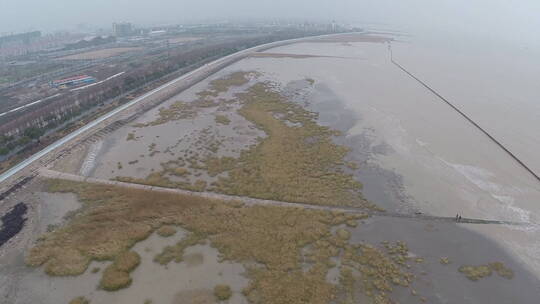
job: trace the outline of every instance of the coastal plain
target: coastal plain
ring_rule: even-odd
[[[276,48],[240,60],[150,110],[127,125],[73,150],[69,156],[51,165],[47,170],[93,179],[86,182],[40,176],[17,198],[30,204],[25,230],[0,258],[0,295],[10,303],[322,303],[534,303],[540,290],[538,259],[525,248],[536,235],[534,217],[522,218],[514,208],[528,208],[524,202],[540,198],[538,186],[487,139],[390,62],[389,45],[402,43],[389,36],[363,34],[303,42]],[[462,224],[453,219],[457,212],[468,218],[508,221],[516,224]],[[513,206],[505,205],[504,197],[512,197]]]

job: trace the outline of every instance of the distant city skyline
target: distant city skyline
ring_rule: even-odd
[[[372,23],[383,24],[399,29],[413,28],[432,30],[451,31],[455,33],[472,33],[484,35],[498,35],[503,39],[535,39],[530,33],[531,29],[540,28],[540,18],[536,17],[540,9],[540,1],[530,0],[513,1],[505,0],[411,0],[407,1],[391,0],[343,0],[339,1],[325,0],[274,0],[270,1],[232,0],[225,2],[217,0],[153,0],[98,0],[90,1],[56,0],[3,0],[0,6],[0,33],[17,33],[34,30],[49,32],[61,30],[112,28],[112,23],[128,21],[136,25],[156,25],[186,23],[209,20],[283,19],[308,20],[335,20],[356,23]]]

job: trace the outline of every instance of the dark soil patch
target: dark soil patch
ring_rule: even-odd
[[[7,213],[1,218],[2,222],[2,228],[0,231],[0,246],[1,246],[8,241],[23,229],[24,223],[26,219],[22,217],[26,214],[28,208],[25,204],[21,202],[14,206],[12,210]]]

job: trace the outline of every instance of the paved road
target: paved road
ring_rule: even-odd
[[[1,117],[10,113],[18,111],[36,104],[38,104],[44,101],[57,97],[61,95],[61,93],[57,93],[57,94],[47,97],[38,100],[27,104],[10,110],[3,113],[0,113],[0,117]]]
[[[456,223],[455,217],[450,217],[432,216],[421,214],[405,214],[382,211],[374,211],[363,208],[317,205],[302,203],[296,203],[261,199],[239,196],[235,196],[210,192],[196,192],[180,189],[175,189],[109,180],[88,177],[55,171],[43,168],[39,172],[40,176],[48,178],[60,179],[81,182],[110,185],[135,189],[195,196],[226,201],[234,201],[241,202],[247,205],[267,205],[287,207],[299,207],[309,209],[336,211],[365,214],[376,216],[406,218],[429,221],[446,222]],[[527,226],[533,225],[528,223],[466,218],[462,218],[459,224],[497,224]]]
[[[90,123],[53,143],[24,161],[16,165],[4,173],[0,174],[0,183],[5,181],[49,153],[67,143],[83,133],[93,128],[104,121],[112,117],[130,107],[161,91],[170,87],[182,81],[188,81],[193,80],[200,74],[204,75],[205,73],[214,72],[226,66],[246,56],[251,53],[270,48],[302,41],[331,36],[344,34],[332,34],[313,37],[309,37],[299,38],[269,43],[243,50],[216,60],[181,76],[143,95],[119,107],[95,120]]]

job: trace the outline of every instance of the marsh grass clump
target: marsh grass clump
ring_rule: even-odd
[[[211,177],[218,176],[217,181],[212,184],[209,190],[228,194],[265,199],[326,205],[334,205],[363,207],[375,209],[379,209],[363,198],[360,191],[362,186],[352,175],[344,172],[345,167],[354,165],[343,160],[349,151],[347,147],[335,144],[332,139],[340,133],[317,124],[318,115],[287,99],[281,94],[273,89],[273,84],[261,82],[255,84],[242,93],[236,94],[236,99],[242,106],[238,113],[266,133],[266,137],[260,139],[258,143],[243,151],[238,158],[208,156],[202,159],[187,159],[191,168],[198,170],[206,170]],[[168,174],[174,175],[174,163],[160,171],[152,173],[144,179],[120,178],[124,181],[167,187],[180,188],[196,191],[204,191],[205,187],[199,182],[195,184],[171,181]],[[219,87],[228,87],[232,82],[235,86],[247,83],[246,73],[242,72],[211,82],[212,92],[220,91]],[[215,145],[209,144],[207,149],[214,154],[218,151],[219,143]]]
[[[351,228],[357,227],[358,223],[358,221],[353,219],[352,220],[348,220],[346,223],[346,225],[349,227],[353,227]]]
[[[196,117],[197,113],[197,109],[192,103],[188,103],[181,101],[177,101],[166,108],[160,108],[158,113],[158,117],[154,120],[150,122],[143,124],[138,124],[137,127],[157,126],[163,124],[176,120],[192,118]]]
[[[355,162],[347,162],[345,163],[348,168],[352,170],[356,170],[359,169],[359,165]]]
[[[175,234],[176,234],[177,231],[174,226],[168,225],[163,225],[165,226],[161,226],[156,232],[159,236],[164,237],[169,237]]]
[[[340,239],[345,240],[349,240],[351,235],[351,234],[348,230],[341,228],[336,231],[336,234]]]
[[[215,122],[219,124],[228,125],[229,125],[231,121],[227,116],[223,115],[216,115],[215,118]]]
[[[175,120],[195,118],[197,115],[200,108],[218,107],[220,103],[210,99],[216,97],[221,93],[228,91],[230,87],[243,85],[249,82],[249,76],[255,74],[252,72],[245,72],[239,71],[230,74],[218,79],[211,81],[208,89],[197,93],[198,98],[192,102],[177,101],[165,108],[165,107],[160,108],[156,119],[147,123],[140,123],[133,126],[136,127],[144,127],[161,125]]]
[[[112,265],[113,266],[119,271],[130,272],[137,267],[140,263],[140,257],[136,252],[132,251],[128,251],[128,252],[123,253],[117,257]]]
[[[408,287],[413,279],[413,275],[406,270],[404,266],[398,263],[390,256],[382,250],[368,244],[361,244],[354,246],[346,245],[344,251],[342,264],[348,267],[342,269],[341,275],[349,285],[358,285],[364,294],[375,300],[375,303],[389,303],[388,294],[397,286]],[[404,259],[407,259],[407,253],[403,252],[396,253]],[[349,268],[355,271],[347,273]],[[354,293],[348,296],[354,298]],[[352,274],[357,272],[357,276]]]
[[[492,269],[487,265],[480,265],[478,266],[462,266],[457,270],[460,272],[464,274],[468,279],[473,281],[477,281],[482,278],[487,277],[492,275]]]
[[[167,246],[163,249],[161,253],[157,254],[154,258],[154,262],[158,263],[162,265],[166,265],[174,260],[177,264],[183,261],[184,251],[187,248],[196,245],[200,243],[205,239],[204,235],[200,234],[191,234],[175,244],[171,246]]]
[[[132,280],[129,273],[137,267],[140,263],[140,256],[136,252],[130,251],[119,254],[112,264],[107,267],[104,271],[100,283],[100,287],[105,290],[109,291],[113,291],[127,287],[131,284]]]
[[[511,279],[514,277],[514,273],[512,269],[508,268],[501,262],[493,262],[488,264],[490,268],[494,271],[500,276],[507,279]]]
[[[462,273],[469,279],[473,281],[477,281],[482,278],[491,276],[494,271],[500,276],[507,279],[513,279],[514,275],[513,271],[505,266],[502,262],[493,262],[486,265],[476,265],[478,266],[466,265],[462,266],[457,270]]]
[[[68,303],[70,304],[90,304],[90,301],[86,299],[87,298],[80,296],[82,297],[77,297],[73,299]]]
[[[214,288],[214,294],[217,300],[220,301],[225,301],[229,299],[232,295],[232,291],[229,285],[216,285]]]
[[[242,152],[238,159],[225,158],[221,159],[209,158],[206,162],[210,175],[228,172],[228,177],[219,177],[215,190],[229,194],[276,200],[329,205],[340,205],[374,207],[360,195],[361,184],[351,176],[342,172],[343,159],[349,151],[346,147],[337,145],[332,141],[335,131],[316,123],[317,114],[306,110],[299,105],[289,101],[277,92],[273,91],[268,83],[256,83],[244,93],[236,95],[244,105],[238,112],[268,135],[250,149]]]
[[[249,81],[249,76],[255,75],[255,72],[250,72],[238,71],[229,74],[224,77],[218,79],[212,80],[209,84],[209,88],[206,90],[198,93],[198,96],[204,98],[208,96],[217,97],[221,93],[228,91],[230,87],[237,86],[241,86],[247,84]]]
[[[177,176],[185,176],[191,174],[189,170],[185,168],[179,167],[180,168],[176,168],[172,169],[170,173]]]
[[[389,254],[368,245],[354,245],[332,233],[334,227],[345,224],[348,220],[365,216],[311,209],[264,205],[251,206],[202,197],[86,183],[50,180],[48,191],[75,193],[83,205],[80,211],[68,221],[66,225],[44,236],[27,254],[26,261],[28,265],[36,267],[41,266],[52,275],[81,275],[92,260],[113,262],[101,273],[101,288],[112,291],[129,286],[131,282],[130,273],[140,261],[136,253],[129,251],[132,247],[165,225],[178,226],[188,231],[188,235],[173,246],[166,247],[155,257],[155,261],[164,265],[173,261],[182,262],[186,248],[207,241],[219,251],[222,260],[244,263],[250,283],[242,292],[251,303],[304,303],[325,304],[336,298],[340,288],[326,280],[329,269],[335,266],[331,259],[338,258],[363,278],[355,277],[355,283],[371,291],[368,296],[372,298],[381,297],[388,300],[389,290],[398,285],[406,286],[411,278],[402,269],[402,265],[396,264]],[[306,258],[309,262],[307,269],[302,257],[302,251],[307,251]]]
[[[231,157],[219,157],[221,158],[214,157],[210,157],[212,158],[208,158],[205,162],[205,168],[210,176],[214,177],[215,176],[221,173],[231,170],[237,166],[237,161],[235,158]]]

